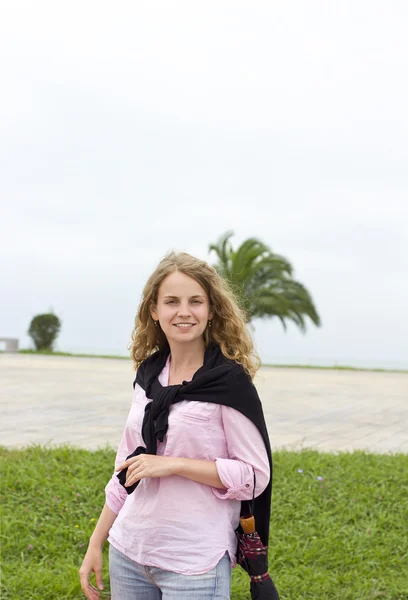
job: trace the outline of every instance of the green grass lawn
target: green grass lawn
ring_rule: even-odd
[[[371,600],[375,599],[408,600],[408,455],[375,455],[362,452],[336,454],[323,454],[307,450],[300,452],[278,451],[274,453],[274,485],[270,548],[270,571],[281,595],[281,600]],[[86,550],[88,540],[104,501],[104,487],[111,475],[115,453],[110,449],[93,452],[65,447],[51,449],[34,446],[20,451],[0,449],[2,517],[1,543],[2,563],[1,600],[73,600],[82,598],[77,572]],[[247,575],[238,567],[233,574],[233,600],[249,599]],[[105,599],[109,598],[107,557],[104,567]]]

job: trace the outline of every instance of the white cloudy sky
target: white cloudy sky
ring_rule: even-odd
[[[292,325],[285,334],[277,322],[256,322],[255,341],[264,361],[391,364],[408,365],[408,240],[408,111],[408,4],[404,1],[229,1],[72,1],[68,2],[3,0],[0,21],[1,82],[0,109],[1,206],[0,335],[16,336],[28,347],[27,327],[33,315],[51,308],[64,320],[57,348],[66,350],[125,353],[143,284],[164,253],[172,247],[211,260],[207,246],[228,229],[235,230],[234,245],[254,235],[294,263],[296,277],[309,288],[323,320],[321,329],[310,326],[304,336]]]

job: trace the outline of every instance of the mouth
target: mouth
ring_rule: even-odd
[[[174,324],[174,326],[182,330],[187,330],[192,328],[196,324],[188,323],[176,323],[178,324]]]

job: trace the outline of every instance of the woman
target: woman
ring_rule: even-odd
[[[251,381],[259,365],[243,314],[226,282],[206,263],[187,254],[172,252],[163,259],[146,284],[136,318],[131,351],[137,373],[132,404],[115,462],[115,472],[106,488],[106,502],[91,538],[80,572],[82,590],[89,600],[97,600],[102,584],[102,548],[107,538],[110,544],[109,562],[112,600],[230,599],[231,568],[236,565],[236,529],[239,523],[242,502],[256,497],[263,514],[261,538],[267,545],[271,488],[271,462],[269,444],[259,398]],[[95,572],[97,588],[90,584],[89,575]]]

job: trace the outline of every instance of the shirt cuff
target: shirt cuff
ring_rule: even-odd
[[[246,500],[251,500],[253,496],[253,489],[254,479],[252,467],[241,461],[233,459],[217,458],[215,460],[219,477],[226,489],[222,490],[213,487],[212,490],[215,496],[221,499],[233,499],[241,501]]]

